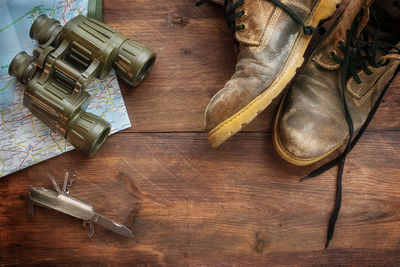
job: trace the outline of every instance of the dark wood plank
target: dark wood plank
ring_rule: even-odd
[[[393,266],[400,262],[400,203],[399,156],[400,142],[397,132],[368,132],[348,159],[345,172],[343,205],[333,242],[328,250],[323,250],[327,224],[334,198],[336,170],[332,170],[313,181],[299,184],[298,179],[316,166],[304,168],[295,167],[283,161],[276,155],[270,141],[271,135],[263,133],[242,133],[234,137],[230,145],[215,149],[209,148],[203,134],[144,134],[124,133],[113,136],[95,158],[87,159],[75,151],[42,163],[0,180],[0,254],[0,259],[10,264],[54,265],[104,264],[123,265],[128,264],[150,266],[167,265],[174,266],[197,265],[221,266],[283,265],[292,266],[316,265]],[[27,203],[26,194],[30,185],[51,187],[46,172],[52,172],[61,182],[64,168],[75,169],[80,176],[71,189],[71,195],[92,203],[97,211],[132,228],[135,237],[130,241],[98,227],[93,239],[87,239],[87,230],[81,228],[81,221],[43,208],[36,208],[36,215],[30,220],[26,214]]]
[[[236,57],[233,45],[233,37],[221,14],[221,9],[209,3],[197,8],[194,4],[197,0],[173,0],[152,2],[150,5],[148,0],[125,1],[121,0],[113,1],[104,1],[104,21],[130,38],[146,44],[157,52],[158,56],[156,64],[150,75],[139,88],[131,88],[121,81],[124,97],[133,126],[128,132],[182,132],[203,131],[203,117],[205,109],[211,98],[222,87],[232,74],[235,67]],[[400,111],[400,79],[397,79],[396,85],[388,93],[380,115],[376,117],[371,127],[376,130],[381,129],[399,130],[400,121],[399,116],[394,117],[389,122],[385,119]],[[264,131],[271,132],[272,124],[280,97],[244,130],[249,131]]]
[[[232,74],[235,66],[235,54],[231,32],[224,22],[219,9],[207,4],[199,8],[194,7],[195,0],[145,1],[106,0],[104,4],[104,21],[129,37],[153,48],[158,54],[157,64],[151,74],[139,88],[130,88],[121,81],[124,98],[134,127],[111,137],[97,156],[89,159],[74,151],[34,166],[0,180],[0,265],[68,265],[199,266],[333,266],[397,266],[400,261],[400,226],[399,148],[400,77],[393,84],[367,133],[349,157],[345,170],[342,208],[333,242],[328,250],[324,250],[326,230],[335,195],[336,170],[331,170],[313,181],[299,184],[298,179],[319,165],[301,168],[285,163],[273,150],[270,133],[279,98],[242,132],[217,149],[209,148],[203,130],[203,113],[210,99]],[[27,192],[30,186],[52,187],[46,175],[49,171],[61,181],[65,168],[78,172],[79,178],[71,189],[72,195],[95,206],[97,211],[131,228],[135,236],[129,241],[97,226],[93,239],[87,239],[87,229],[83,229],[79,220],[39,207],[31,220],[27,215]]]

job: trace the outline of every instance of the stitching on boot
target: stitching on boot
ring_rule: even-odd
[[[282,8],[276,7],[269,21],[262,39],[260,45],[256,46],[250,47],[250,51],[254,53],[256,53],[262,51],[269,42],[270,39],[272,35],[273,31],[282,12]],[[289,4],[291,4],[305,11],[309,14],[308,18],[312,18],[318,8],[318,7],[321,3],[321,1],[319,1],[316,5],[313,10],[311,10],[304,5],[300,3],[298,3],[292,0],[283,0],[282,3]]]
[[[321,66],[329,70],[334,70],[336,69],[341,65],[337,64],[332,64],[334,65],[323,63],[325,62],[319,61],[321,60],[319,55],[315,56],[315,60],[313,57],[312,61]]]
[[[312,12],[311,11],[307,6],[303,5],[303,4],[293,0],[283,0],[282,3],[284,3],[288,5],[292,5],[299,8],[308,13]]]
[[[264,34],[261,42],[259,46],[255,46],[250,48],[251,51],[255,53],[260,51],[263,50],[268,43],[272,35],[272,33],[275,27],[279,17],[283,9],[277,8],[276,7],[269,21]]]

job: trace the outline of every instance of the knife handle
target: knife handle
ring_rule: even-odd
[[[56,210],[74,217],[84,220],[91,220],[95,213],[94,209],[92,206],[78,200],[72,197],[52,191],[42,187],[31,187],[29,193],[29,197],[32,202],[37,205]]]

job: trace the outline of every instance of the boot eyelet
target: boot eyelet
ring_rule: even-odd
[[[235,31],[243,31],[245,29],[245,25],[243,24],[235,26]]]
[[[344,48],[346,45],[344,40],[342,39],[340,39],[337,45],[339,48]]]
[[[388,59],[380,59],[377,61],[378,65],[383,66],[387,66],[385,65],[389,64],[390,60]]]
[[[331,50],[329,53],[329,58],[333,60],[334,60],[334,56],[337,56],[337,52],[335,50]]]

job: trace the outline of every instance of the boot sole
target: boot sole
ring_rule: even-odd
[[[334,147],[330,150],[323,154],[319,156],[311,158],[301,158],[296,156],[289,152],[283,144],[278,133],[278,127],[279,121],[281,117],[284,103],[287,96],[287,93],[286,93],[280,104],[275,120],[274,124],[273,135],[273,142],[275,149],[280,156],[285,160],[290,163],[299,166],[305,166],[313,164],[325,158],[342,146],[347,140],[347,139],[343,142]]]
[[[286,63],[281,72],[270,86],[264,90],[264,92],[258,96],[243,108],[239,111],[221,123],[209,132],[208,133],[208,141],[212,147],[216,147],[220,145],[233,135],[239,131],[249,123],[271,103],[273,99],[279,95],[296,74],[296,70],[304,63],[304,54],[312,37],[300,33],[295,43]],[[308,18],[305,22],[306,25],[310,25],[316,27],[320,21],[331,17],[335,12],[342,0],[319,0]]]

